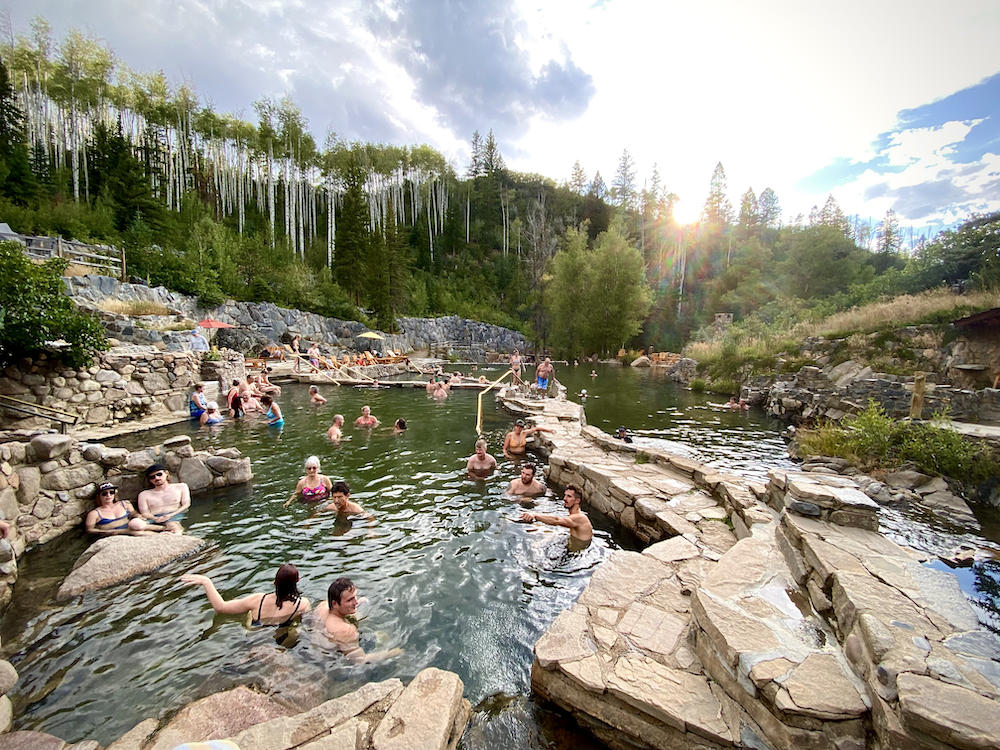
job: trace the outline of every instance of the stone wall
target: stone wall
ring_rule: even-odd
[[[850,413],[856,413],[865,408],[871,399],[880,404],[890,417],[901,418],[909,416],[914,383],[914,377],[874,373],[870,367],[863,367],[852,360],[833,367],[804,367],[797,373],[772,379],[760,378],[743,387],[741,395],[751,404],[763,408],[771,415],[793,422],[823,418],[838,420]],[[1000,424],[1000,390],[989,388],[973,391],[935,382],[939,376],[928,373],[921,417],[929,420],[936,413],[947,413],[953,420]]]
[[[358,335],[369,329],[363,324],[280,307],[270,303],[228,302],[216,308],[200,308],[195,297],[168,291],[164,288],[125,283],[104,276],[79,276],[66,279],[66,292],[82,307],[96,312],[104,322],[108,336],[117,340],[159,346],[169,351],[181,351],[189,345],[189,332],[157,330],[186,320],[194,322],[206,316],[238,327],[209,332],[215,344],[255,354],[265,344],[289,341],[296,332],[306,340],[324,343],[339,354],[359,349]],[[455,345],[477,361],[485,361],[485,351],[509,352],[516,348],[526,352],[531,343],[520,333],[501,327],[452,316],[436,318],[398,318],[401,334],[382,333],[384,341],[375,342],[373,349],[388,348],[402,352]],[[147,301],[161,304],[170,311],[170,316],[146,316],[134,320],[124,315],[100,311],[97,306],[108,298],[129,301]]]
[[[93,366],[77,369],[67,368],[57,360],[40,353],[36,359],[25,358],[5,369],[0,380],[0,393],[24,401],[50,407],[77,416],[79,423],[97,426],[184,410],[192,384],[200,379],[200,355],[192,352],[163,352],[149,348],[133,349],[116,348],[97,354]],[[20,427],[49,426],[49,420],[26,416],[10,410],[1,410],[4,425]]]
[[[134,502],[143,486],[144,470],[154,463],[163,463],[171,472],[171,481],[185,481],[194,493],[248,482],[252,476],[249,458],[243,458],[238,449],[194,451],[187,436],[174,437],[161,445],[132,452],[122,448],[109,448],[99,443],[83,443],[66,435],[43,434],[24,440],[13,440],[0,444],[0,516],[12,524],[8,540],[0,540],[0,612],[9,604],[13,584],[17,576],[16,560],[28,546],[45,543],[79,526],[93,506],[96,488],[102,481],[111,481],[118,486],[120,499]]]

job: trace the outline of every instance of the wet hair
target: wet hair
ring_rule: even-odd
[[[537,471],[535,464],[531,463],[526,463],[522,465],[522,469],[527,469],[531,471],[533,477],[536,475]]]
[[[345,577],[341,577],[332,582],[328,589],[328,605],[330,609],[340,604],[343,593],[357,588],[350,579]]]
[[[297,568],[294,564],[286,563],[280,566],[278,570],[274,581],[276,602],[279,610],[284,602],[295,602],[301,598],[301,594],[298,589],[299,576],[299,572]]]
[[[260,398],[260,402],[265,405],[271,405],[273,402],[270,396],[266,395],[265,395]]]
[[[320,467],[320,461],[318,457],[314,455],[307,457],[304,463],[304,466],[307,470],[310,466],[315,465],[318,471]]]
[[[407,426],[405,420],[399,417],[396,421],[394,426],[398,429],[403,430],[407,429]]]
[[[477,440],[475,444],[475,448],[478,449],[482,447],[484,451],[485,451],[487,447],[487,443],[485,440],[481,439]]]
[[[573,492],[579,504],[583,499],[583,491],[578,485],[570,484],[565,487],[566,490]]]
[[[350,492],[350,488],[348,482],[341,480],[333,483],[331,489],[330,494],[336,494],[340,493],[349,496]]]

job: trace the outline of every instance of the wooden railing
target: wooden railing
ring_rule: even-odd
[[[96,272],[115,277],[122,281],[126,280],[126,265],[124,249],[103,245],[90,245],[76,241],[53,237],[21,236],[26,245],[25,250],[29,258],[45,260],[56,257],[67,259],[71,265],[95,269]]]

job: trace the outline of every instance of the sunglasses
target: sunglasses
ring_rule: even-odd
[[[154,479],[159,477],[161,476],[165,476],[166,472],[162,471],[158,471],[150,475],[149,476],[150,479]]]
[[[100,491],[100,495],[102,496],[109,495],[115,495],[117,491],[116,489],[107,489],[109,490],[104,490]]]

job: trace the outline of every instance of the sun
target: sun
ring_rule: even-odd
[[[684,225],[692,224],[698,221],[700,213],[700,207],[693,202],[688,201],[678,200],[673,206],[673,215],[675,219],[679,224]]]

